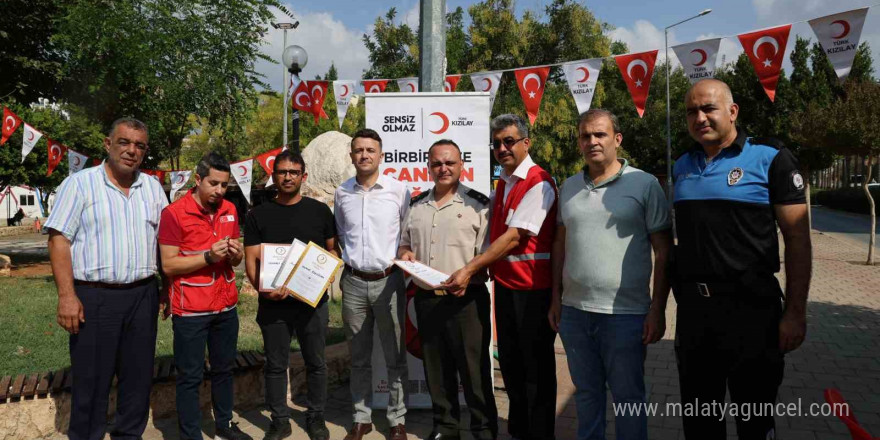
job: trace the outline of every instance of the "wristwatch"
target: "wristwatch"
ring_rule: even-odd
[[[205,251],[203,255],[206,262],[209,265],[213,264],[213,263],[210,258],[210,251]]]

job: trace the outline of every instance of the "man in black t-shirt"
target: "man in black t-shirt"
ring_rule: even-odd
[[[260,292],[257,320],[263,336],[266,361],[264,368],[266,392],[266,404],[271,412],[272,424],[263,440],[279,440],[292,434],[287,403],[288,368],[291,337],[295,334],[299,341],[306,368],[307,392],[307,434],[311,440],[326,440],[330,437],[323,415],[327,394],[327,371],[324,353],[329,316],[326,294],[315,308],[290,296],[279,288],[272,292]],[[286,149],[275,158],[272,177],[278,187],[278,194],[275,198],[252,209],[246,217],[244,238],[247,276],[253,286],[259,287],[260,243],[289,244],[296,238],[304,243],[313,242],[335,254],[335,224],[333,214],[326,204],[301,195],[299,190],[307,177],[303,157]]]

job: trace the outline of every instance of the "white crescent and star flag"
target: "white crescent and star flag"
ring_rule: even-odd
[[[469,75],[474,86],[475,91],[490,92],[490,111],[494,104],[495,97],[498,90],[503,72],[485,72],[481,73],[477,73]]]
[[[339,127],[342,128],[343,122],[347,113],[347,110],[352,98],[355,86],[355,81],[351,80],[341,80],[333,82],[334,95],[336,100],[337,112],[339,123]]]
[[[71,175],[83,169],[88,162],[89,157],[75,151],[69,148],[67,152],[68,156],[68,160],[69,174]]]
[[[252,182],[253,159],[248,159],[246,160],[230,164],[230,169],[238,185],[250,205],[251,201],[250,195]]]
[[[418,78],[402,78],[396,80],[399,88],[400,92],[410,93],[414,93],[419,91]]]
[[[869,8],[863,8],[814,19],[809,22],[821,45],[824,52],[831,63],[841,83],[845,81],[850,72],[854,58],[858,48],[861,33],[865,20]]]
[[[64,154],[68,149],[66,146],[52,139],[47,137],[47,153],[48,157],[47,166],[47,176],[50,176],[54,170],[63,158]]]
[[[0,145],[6,143],[9,138],[17,129],[21,125],[22,121],[16,114],[4,106],[4,110],[2,126],[2,137],[0,137]]]
[[[703,40],[671,47],[682,66],[692,85],[701,79],[714,78],[716,66],[716,61],[721,39],[718,37],[713,39]]]
[[[771,102],[775,100],[776,89],[780,75],[784,56],[791,28],[791,24],[770,28],[743,34],[737,36],[754,68],[760,82]]]
[[[578,113],[582,114],[590,109],[591,103],[595,90],[603,60],[600,58],[594,59],[582,60],[564,64],[561,66],[564,72],[569,87],[578,109]]]
[[[537,67],[530,67],[513,70],[517,83],[531,125],[535,125],[534,124],[539,112],[540,105],[545,89],[546,80],[550,70],[550,66],[539,66]]]
[[[44,135],[35,129],[27,123],[24,123],[23,143],[22,148],[22,164],[26,157],[33,149],[36,144],[40,139]]]
[[[177,191],[181,189],[187,182],[192,174],[191,170],[186,171],[170,171],[171,181],[171,191],[169,197],[172,202],[174,201],[174,197]]]

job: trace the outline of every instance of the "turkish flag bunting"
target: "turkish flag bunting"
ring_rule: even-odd
[[[48,155],[47,176],[50,176],[61,161],[68,148],[63,144],[47,137],[47,149]]]
[[[546,79],[549,73],[550,67],[534,67],[519,69],[514,71],[518,86],[531,124],[533,125],[537,117],[542,97],[544,92]]]
[[[658,51],[654,50],[645,52],[621,55],[614,58],[626,84],[640,117],[644,114],[646,102]]]
[[[459,81],[462,75],[448,75],[445,77],[444,90],[446,92],[455,92]]]
[[[313,107],[311,112],[314,116],[316,125],[319,121],[319,118],[328,118],[323,109],[323,105],[327,94],[329,83],[328,81],[307,81],[307,86],[310,91]]]
[[[378,93],[385,92],[387,85],[388,80],[364,80],[363,82],[364,88],[366,93]]]
[[[68,151],[68,156],[69,174],[73,174],[83,169],[89,157],[70,149]]]
[[[101,159],[95,158],[93,159],[92,160],[92,165],[95,166],[101,165],[102,161]]]
[[[267,174],[271,176],[272,174],[274,164],[275,156],[279,154],[283,151],[283,148],[278,148],[266,152],[260,155],[256,156],[257,160]]]
[[[6,107],[4,105],[4,110],[2,130],[2,138],[0,138],[0,145],[3,145],[22,123],[22,120],[14,113]]]
[[[778,27],[737,35],[748,57],[752,63],[760,82],[771,101],[775,100],[775,94],[791,26],[790,24]]]
[[[311,95],[308,89],[308,85],[307,81],[299,81],[298,85],[296,86],[292,95],[291,102],[292,108],[313,114],[314,108]]]
[[[845,81],[850,72],[858,48],[862,30],[868,10],[868,7],[809,20],[809,22],[820,43],[822,48],[835,70],[841,82]]]
[[[165,174],[166,176],[166,171],[162,170],[140,169],[140,171],[151,176],[155,177],[160,183],[160,184],[164,184]]]

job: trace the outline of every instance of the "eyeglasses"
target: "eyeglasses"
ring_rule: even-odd
[[[301,170],[285,169],[281,170],[277,170],[273,173],[281,176],[285,176],[289,175],[293,177],[300,177],[303,173]]]
[[[520,139],[515,139],[511,137],[507,137],[500,141],[496,139],[491,142],[490,147],[495,150],[499,149],[502,144],[509,149],[511,148],[519,142],[523,140],[527,139],[527,137],[519,138]]]

